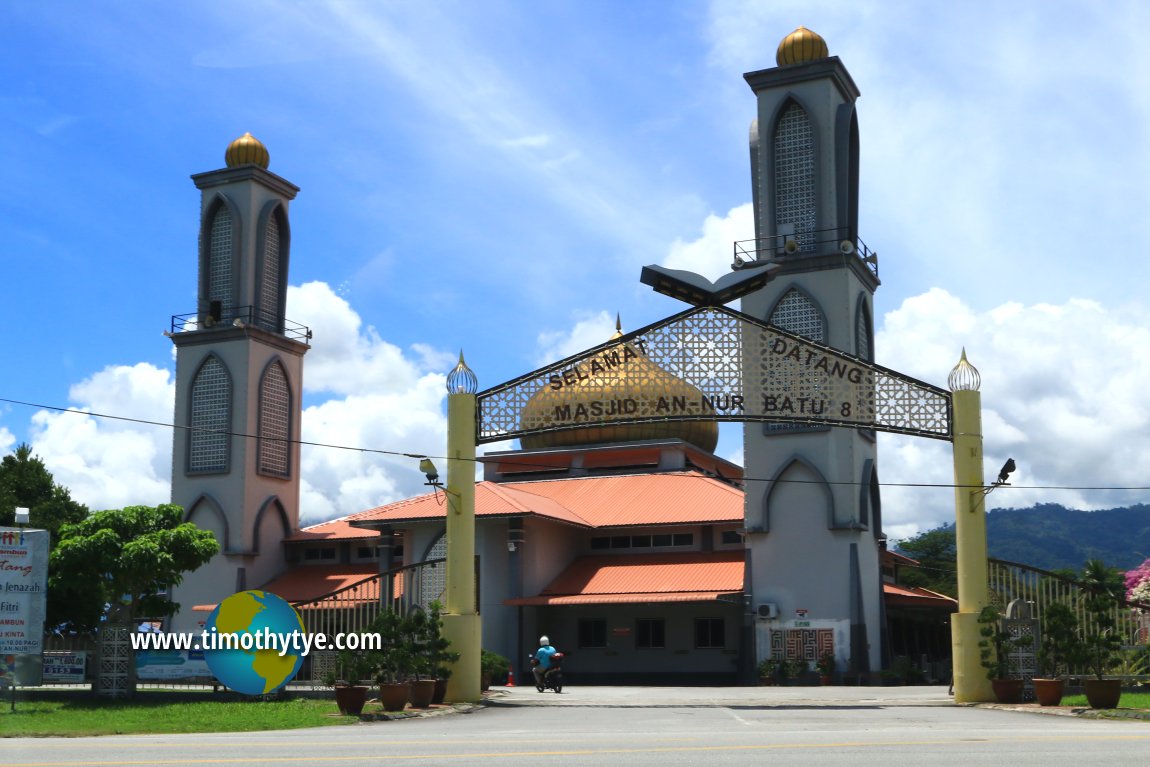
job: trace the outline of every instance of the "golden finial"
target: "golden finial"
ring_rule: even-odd
[[[225,161],[228,168],[232,168],[249,164],[254,164],[266,170],[270,162],[270,154],[262,142],[252,136],[251,132],[247,132],[242,136],[233,141],[228,147],[225,153]]]
[[[779,66],[798,64],[827,58],[830,54],[825,41],[819,34],[800,26],[784,38],[779,44],[776,55],[776,61]]]
[[[620,313],[617,313],[616,324],[616,331],[610,340],[614,340],[622,337],[621,322],[621,317]]]
[[[951,391],[979,391],[981,380],[978,370],[967,360],[964,346],[960,360],[948,376],[948,384]]]

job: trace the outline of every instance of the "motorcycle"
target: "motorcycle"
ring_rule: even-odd
[[[536,690],[541,693],[548,689],[552,690],[557,693],[562,693],[563,680],[562,667],[564,655],[562,652],[555,652],[550,659],[550,665],[543,675],[542,685],[536,676]],[[533,654],[530,658],[531,665],[533,670],[540,662]]]

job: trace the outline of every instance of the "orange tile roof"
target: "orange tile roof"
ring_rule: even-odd
[[[363,563],[361,564],[309,565],[297,566],[281,574],[260,588],[275,594],[290,602],[296,602],[312,600],[370,578],[378,573],[378,563]],[[353,600],[355,595],[349,595]]]
[[[366,529],[358,527],[352,527],[349,522],[350,516],[336,519],[304,527],[285,540],[290,541],[308,541],[317,542],[337,540],[375,538],[379,536],[379,531]]]
[[[883,583],[884,601],[889,606],[949,608],[956,611],[958,603],[954,598],[924,588]]]
[[[578,558],[537,596],[505,601],[511,605],[558,605],[651,602],[713,601],[721,594],[743,593],[744,551],[717,552],[694,552],[636,555],[597,555]]]
[[[513,516],[532,514],[583,527],[596,527],[741,522],[743,518],[743,491],[696,471],[519,481],[502,483],[481,482],[476,485],[476,516]],[[424,495],[375,508],[346,518],[350,522],[402,522],[446,517],[446,503],[443,493]]]

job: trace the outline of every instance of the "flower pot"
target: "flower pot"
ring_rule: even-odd
[[[435,685],[431,703],[436,705],[444,703],[447,689],[447,679],[435,679]]]
[[[356,685],[337,685],[335,689],[335,699],[339,712],[344,715],[359,716],[364,708],[366,702],[368,687]]]
[[[1085,679],[1084,684],[1084,689],[1089,705],[1095,709],[1112,709],[1117,707],[1121,696],[1121,679]]]
[[[1036,699],[1040,706],[1056,706],[1060,705],[1064,689],[1064,680],[1060,679],[1051,679],[1033,678]]]
[[[824,686],[828,686],[832,684],[833,680],[832,675],[824,674],[820,676],[820,685]]]
[[[1022,698],[1024,681],[1020,679],[992,679],[992,687],[995,695],[999,703],[1022,703]]]
[[[408,702],[410,697],[410,685],[407,683],[380,683],[379,687],[380,693],[380,701],[382,706],[385,711],[394,712],[402,711]]]
[[[431,705],[435,689],[436,680],[432,679],[419,679],[411,682],[410,702],[413,708],[427,708]]]

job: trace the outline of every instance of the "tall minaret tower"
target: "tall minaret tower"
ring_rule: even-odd
[[[182,609],[172,623],[175,630],[194,631],[206,615],[193,612],[194,605],[214,604],[238,590],[258,587],[286,568],[282,541],[299,527],[299,443],[303,359],[311,333],[284,318],[290,247],[289,205],[299,188],[268,170],[269,154],[263,144],[247,133],[226,148],[226,168],[192,176],[201,196],[196,314],[174,318],[172,338],[177,350],[175,424],[172,482],[172,502],[184,508],[187,519],[215,533],[221,551],[208,565],[189,575],[174,594]]]
[[[873,294],[879,284],[876,261],[858,238],[859,137],[855,105],[859,93],[849,73],[820,36],[800,26],[778,45],[777,67],[744,75],[757,98],[757,118],[752,124],[750,138],[757,258],[782,265],[767,287],[742,299],[742,311],[812,340],[873,362]],[[808,657],[822,655],[831,641],[840,671],[875,671],[881,664],[884,620],[879,556],[882,536],[874,433],[868,430],[793,424],[746,424],[744,445],[747,476],[767,480],[747,482],[745,515],[749,542],[748,581],[757,615],[756,642],[759,659],[787,647],[803,646]]]

